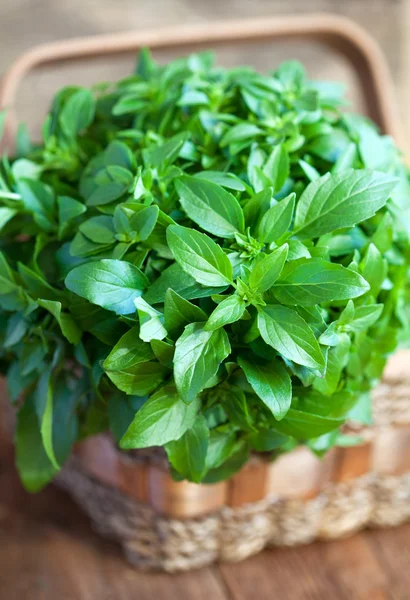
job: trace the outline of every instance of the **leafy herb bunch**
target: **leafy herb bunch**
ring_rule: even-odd
[[[334,444],[349,443],[339,429],[347,418],[367,419],[369,390],[380,377],[387,356],[395,349],[405,319],[410,223],[410,191],[407,172],[391,139],[380,135],[369,120],[342,112],[343,94],[339,85],[308,82],[301,64],[289,61],[267,76],[248,68],[214,68],[210,54],[195,55],[160,66],[143,50],[135,74],[117,84],[97,86],[92,90],[68,86],[57,93],[43,128],[43,144],[34,147],[20,128],[15,159],[2,158],[0,170],[0,366],[7,377],[11,399],[19,405],[16,436],[18,468],[26,488],[36,491],[52,478],[67,458],[75,440],[110,429],[122,449],[164,446],[176,477],[212,482],[228,477],[243,465],[251,451],[279,453],[305,442],[319,454]]]

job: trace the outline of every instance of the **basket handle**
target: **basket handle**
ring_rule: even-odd
[[[193,48],[237,42],[250,42],[263,40],[305,38],[321,42],[337,50],[347,58],[357,72],[369,115],[385,133],[393,136],[398,144],[404,148],[404,139],[396,110],[392,82],[384,56],[376,42],[360,27],[347,18],[325,14],[317,14],[306,16],[282,16],[253,20],[231,21],[147,30],[143,31],[103,35],[54,42],[38,46],[29,51],[16,60],[3,78],[0,93],[0,108],[9,110],[6,126],[5,135],[10,147],[15,138],[16,120],[13,116],[13,106],[18,88],[23,78],[33,69],[42,65],[77,59],[131,52],[147,46],[152,49]]]

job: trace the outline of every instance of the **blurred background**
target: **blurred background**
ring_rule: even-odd
[[[386,55],[394,80],[400,113],[405,131],[410,133],[410,112],[408,108],[410,96],[410,0],[296,0],[0,0],[0,72],[4,73],[17,56],[34,45],[55,40],[101,33],[135,30],[179,24],[200,23],[238,18],[322,12],[341,14],[354,20],[376,38]],[[66,83],[85,84],[114,79],[130,73],[135,57],[96,60],[45,70],[28,78],[20,90],[18,101],[18,116],[28,124],[32,132],[38,133],[40,123],[53,92]],[[342,79],[349,86],[352,103],[360,109],[360,100],[350,66],[340,57],[308,42],[298,44],[278,42],[273,44],[246,45],[241,47],[226,47],[218,53],[218,62],[230,66],[236,64],[252,64],[261,70],[271,69],[287,58],[297,58],[303,60],[312,78]],[[165,60],[169,57],[161,55],[159,60]]]

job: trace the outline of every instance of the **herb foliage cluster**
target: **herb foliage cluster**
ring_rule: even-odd
[[[57,94],[43,128],[43,143],[33,146],[21,127],[14,159],[2,158],[0,169],[0,369],[7,375],[10,397],[18,406],[16,438],[18,467],[24,485],[35,492],[48,482],[63,465],[76,441],[109,429],[123,450],[164,445],[175,477],[211,483],[230,476],[246,462],[251,451],[281,453],[305,442],[319,455],[333,445],[351,442],[339,429],[346,419],[368,420],[369,391],[380,377],[387,357],[395,348],[405,326],[410,224],[410,190],[407,171],[390,137],[382,136],[368,119],[345,112],[341,86],[308,81],[300,63],[288,62],[266,76],[247,68],[215,68],[211,53],[194,55],[160,66],[143,50],[134,74],[114,85],[106,84],[90,89],[66,87]]]

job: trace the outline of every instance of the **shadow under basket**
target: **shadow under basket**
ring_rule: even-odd
[[[202,485],[173,481],[168,471],[166,461],[161,453],[142,451],[127,454],[118,450],[109,436],[96,436],[80,444],[72,457],[57,478],[57,483],[68,491],[90,516],[97,530],[104,535],[120,542],[129,561],[140,567],[170,571],[185,570],[210,564],[217,560],[238,561],[269,546],[291,546],[308,543],[316,539],[334,539],[368,526],[394,526],[410,518],[410,381],[408,370],[410,351],[400,351],[389,363],[383,381],[373,393],[374,409],[374,425],[360,431],[362,444],[352,447],[335,448],[320,460],[307,448],[302,446],[270,463],[256,456],[236,475],[227,481],[211,485]]]

